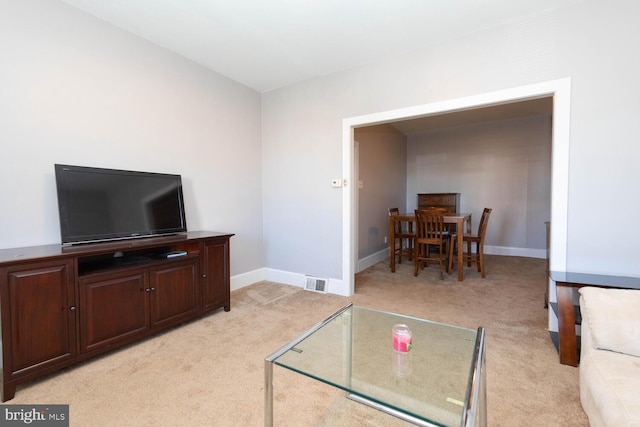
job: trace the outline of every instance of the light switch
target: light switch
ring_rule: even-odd
[[[336,178],[338,179],[332,179],[331,183],[333,188],[340,188],[342,185],[342,179],[340,178]]]

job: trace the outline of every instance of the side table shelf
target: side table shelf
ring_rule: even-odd
[[[582,319],[579,305],[574,305],[574,309],[575,325],[577,326],[581,325]],[[557,351],[559,351],[559,336],[558,332],[553,331],[549,331],[550,337]],[[580,358],[581,342],[578,335],[576,335],[576,349],[578,361],[579,363]],[[555,302],[550,302],[549,305],[558,318],[558,304]]]
[[[560,363],[573,366],[578,366],[578,357],[577,348],[579,343],[575,332],[576,316],[574,299],[575,291],[581,287],[588,286],[624,289],[640,289],[640,278],[633,277],[613,276],[561,271],[549,271],[549,278],[556,284],[556,296],[557,306],[554,310],[558,317],[558,337],[557,341]]]

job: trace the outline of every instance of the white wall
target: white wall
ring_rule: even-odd
[[[544,222],[550,220],[551,206],[551,124],[549,116],[540,116],[496,121],[482,124],[447,128],[409,137],[408,144],[408,187],[407,198],[409,210],[416,209],[418,193],[449,192],[461,192],[460,211],[472,213],[472,226],[475,233],[484,207],[492,208],[486,239],[487,253],[493,253],[545,257],[546,240]]]
[[[330,179],[341,174],[342,119],[467,96],[571,77],[571,136],[569,165],[567,269],[587,272],[640,276],[640,265],[635,258],[634,244],[640,235],[633,227],[625,229],[624,237],[611,246],[609,235],[593,235],[592,226],[600,221],[598,210],[593,209],[596,198],[605,195],[616,202],[616,210],[632,216],[640,210],[640,199],[633,196],[633,187],[640,179],[637,161],[640,151],[639,86],[640,63],[629,49],[629,41],[640,39],[640,28],[634,21],[640,10],[640,3],[618,0],[604,3],[596,0],[579,2],[568,8],[504,25],[426,48],[422,51],[280,89],[263,95],[264,214],[266,266],[303,274],[310,271],[325,277],[341,279],[342,195],[330,188]]]
[[[399,57],[383,58],[377,63],[308,81],[261,95],[257,93],[61,3],[43,0],[4,0],[0,12],[0,145],[2,164],[0,171],[0,248],[60,242],[52,166],[55,162],[177,173],[184,176],[189,227],[238,233],[232,240],[232,274],[248,273],[259,268],[342,279],[342,192],[331,187],[331,179],[342,176],[342,119],[571,77],[571,129],[567,245],[567,268],[585,272],[640,276],[634,249],[640,232],[629,226],[613,246],[609,234],[592,235],[593,224],[602,222],[593,204],[605,197],[615,201],[616,211],[631,216],[640,210],[640,199],[634,196],[634,184],[640,180],[639,158],[640,65],[628,43],[640,39],[640,27],[636,24],[640,3],[631,0],[579,1],[568,8],[489,29]]]
[[[355,139],[359,144],[358,218],[358,260],[388,249],[389,225],[388,208],[397,207],[403,213],[406,207],[407,167],[407,140],[406,136],[389,125],[381,125],[359,128],[354,131]]]
[[[11,0],[2,2],[0,10],[0,159],[0,248],[28,246],[60,242],[53,164],[60,163],[182,174],[188,228],[236,233],[231,242],[231,274],[245,273],[262,267],[261,129],[260,94],[58,1]]]

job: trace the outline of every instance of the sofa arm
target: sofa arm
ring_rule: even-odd
[[[582,314],[582,320],[580,328],[581,334],[581,339],[580,354],[583,355],[588,351],[594,348],[593,340],[591,335],[591,331],[589,327],[589,322],[586,315],[586,307],[584,297],[580,295],[579,301],[581,316]]]
[[[640,290],[616,289],[593,287],[583,287],[579,289],[582,318],[582,333],[585,338],[580,342],[588,348],[595,348],[633,355],[640,358]]]

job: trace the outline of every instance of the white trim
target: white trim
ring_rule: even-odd
[[[360,272],[384,260],[389,258],[389,246],[385,249],[380,251],[359,260],[358,259],[358,263],[357,272]]]
[[[350,124],[349,119],[343,119],[343,195],[342,200],[343,210],[342,223],[343,251],[342,255],[343,269],[343,273],[342,282],[345,287],[340,293],[349,296],[353,295],[354,291],[354,266],[355,254],[354,249],[356,246],[357,227],[353,227],[357,220],[355,217],[356,195],[356,191],[351,190],[358,188],[354,183],[354,151],[353,147],[354,141],[354,125]]]
[[[286,271],[267,268],[262,268],[230,277],[230,290],[234,291],[253,284],[263,281],[270,281],[294,286],[304,288],[305,280],[307,276],[304,274],[295,273]],[[344,287],[341,279],[334,279],[328,278],[327,283],[327,292],[332,294],[343,295],[342,291]],[[385,253],[388,253],[388,249]]]
[[[343,119],[343,176],[345,180],[343,195],[343,271],[341,295],[351,296],[354,292],[354,249],[356,245],[354,238],[354,230],[357,219],[353,218],[355,198],[353,146],[354,128],[444,113],[549,96],[554,96],[552,157],[551,220],[550,257],[550,269],[555,270],[566,270],[568,191],[570,129],[570,95],[571,81],[569,77],[530,85],[438,102]]]
[[[546,256],[546,249],[536,249],[526,248],[510,247],[494,246],[484,245],[484,253],[488,255],[515,256],[544,259]]]
[[[265,274],[264,269],[259,269],[233,276],[230,279],[230,290],[233,291],[250,285],[261,281],[265,280]]]
[[[307,275],[303,274],[268,268],[262,270],[263,276],[264,276],[263,280],[286,284],[302,288],[304,288]],[[331,294],[344,295],[341,290],[344,288],[342,280],[338,279],[327,278],[327,286],[326,291]]]
[[[542,259],[546,258],[546,249],[536,249],[512,247],[493,246],[485,245],[484,253],[488,255],[511,256],[516,256]],[[373,254],[358,260],[356,272],[360,272],[382,261],[389,259],[389,247],[384,249]]]
[[[280,283],[301,287],[304,287],[305,280],[304,279],[305,275],[286,271],[269,268],[265,268],[264,271],[265,276],[265,280]]]

